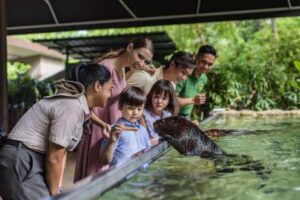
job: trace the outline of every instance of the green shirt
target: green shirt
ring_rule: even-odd
[[[189,76],[186,80],[182,81],[176,85],[176,93],[177,93],[179,97],[186,98],[192,98],[198,94],[204,91],[204,87],[207,83],[207,78],[206,74],[201,74],[198,78],[193,75]],[[190,116],[194,105],[189,105],[181,107],[180,112],[180,114],[187,116]]]

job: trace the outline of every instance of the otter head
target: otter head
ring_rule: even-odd
[[[195,126],[194,124],[182,117],[178,116],[172,116],[174,117],[169,117],[158,120],[154,123],[154,130],[163,138],[167,140],[170,139],[174,138],[178,138],[184,135],[187,132],[183,129],[187,126],[185,125],[188,124],[191,126]]]
[[[159,120],[154,123],[154,130],[164,139],[179,152],[186,155],[196,155],[205,156],[213,154],[220,154],[224,153],[215,143],[206,136],[202,130],[201,130],[194,124],[188,120],[182,117],[174,116],[175,117],[170,117]]]

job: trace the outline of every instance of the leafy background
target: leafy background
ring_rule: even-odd
[[[184,50],[195,54],[202,44],[212,44],[218,51],[218,58],[214,67],[213,71],[208,74],[209,79],[209,83],[206,89],[208,100],[205,106],[207,112],[217,107],[237,109],[265,110],[274,108],[287,109],[294,109],[299,108],[300,90],[300,21],[299,17],[283,18],[237,21],[209,23],[160,26],[113,29],[88,30],[53,33],[49,33],[22,35],[16,37],[27,39],[39,39],[94,36],[144,32],[166,31],[176,44],[178,50]],[[53,90],[48,83],[38,83],[26,76],[26,65],[17,65],[23,70],[17,70],[12,72],[14,64],[8,66],[10,86],[9,90],[10,94],[10,101],[13,106],[22,104],[25,109],[44,95],[52,94]],[[21,88],[28,87],[27,92],[21,92]]]
[[[9,131],[18,120],[25,112],[29,108],[36,102],[44,96],[50,95],[54,93],[54,88],[51,80],[38,82],[35,80],[30,78],[27,72],[31,66],[23,63],[17,62],[12,63],[8,63],[8,99],[9,105],[8,112],[9,110],[8,116],[9,120]]]

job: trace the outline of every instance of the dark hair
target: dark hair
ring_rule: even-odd
[[[133,44],[133,48],[136,49],[141,48],[145,48],[149,50],[150,50],[151,53],[154,54],[154,48],[152,40],[148,38],[142,37],[137,37],[139,38],[135,38],[129,42],[129,44],[131,43]]]
[[[177,51],[179,52],[174,53],[166,65],[165,68],[169,68],[171,64],[171,62],[175,62],[176,66],[179,65],[180,65],[185,68],[194,68],[196,67],[196,63],[193,57],[190,53],[182,51]]]
[[[134,106],[140,106],[144,104],[146,99],[146,97],[144,94],[143,90],[135,86],[129,86],[122,90],[121,95],[120,93],[119,103],[119,107],[121,108],[125,105],[123,104]]]
[[[146,104],[145,107],[147,110],[151,110],[153,109],[152,100],[152,96],[156,94],[164,94],[169,96],[169,103],[165,109],[166,110],[172,113],[172,115],[177,115],[179,108],[177,100],[175,91],[173,86],[171,82],[167,80],[162,80],[164,79],[157,81],[152,87],[147,96]]]
[[[204,54],[211,54],[215,56],[216,57],[217,57],[217,53],[216,49],[212,46],[208,45],[204,45],[200,47],[196,56],[196,59],[198,59]]]
[[[109,71],[102,65],[93,63],[94,64],[81,64],[77,66],[72,68],[69,79],[73,81],[76,81],[81,83],[84,85],[85,89],[92,84],[93,84],[97,81],[99,81],[101,85],[102,85],[111,79],[111,75]]]
[[[139,37],[131,40],[128,44],[132,44],[134,49],[143,48],[145,48],[150,50],[153,55],[154,53],[154,48],[152,40],[148,38],[143,37]],[[105,59],[108,59],[117,57],[121,55],[126,52],[126,48],[122,48],[116,51],[109,52],[100,57],[96,62],[99,62]]]

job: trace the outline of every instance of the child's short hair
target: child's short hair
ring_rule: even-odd
[[[177,101],[176,94],[175,90],[171,82],[167,80],[165,80],[161,79],[163,80],[158,80],[152,87],[147,96],[147,98],[145,108],[149,110],[153,109],[152,100],[152,96],[155,94],[160,94],[164,93],[168,95],[169,95],[169,103],[165,109],[166,110],[172,113],[172,115],[177,115],[177,114],[179,110],[179,106]]]
[[[123,104],[134,106],[141,106],[145,103],[146,97],[144,94],[143,90],[135,86],[130,86],[123,89],[123,90],[120,95],[119,102],[119,108],[121,108],[125,105]]]

